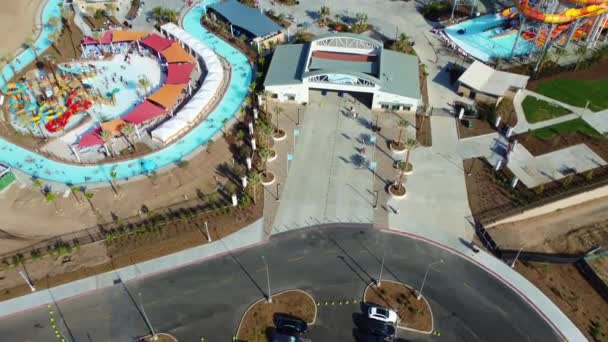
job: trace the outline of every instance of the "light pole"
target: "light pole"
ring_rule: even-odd
[[[418,293],[417,298],[419,301],[422,297],[422,292],[429,272],[432,266],[438,263],[442,263],[444,262],[443,259],[441,259],[429,264],[427,267],[423,280],[420,290]]]
[[[20,276],[21,276],[28,285],[30,288],[31,292],[35,292],[36,290],[35,286],[33,284],[29,278],[23,271],[19,271]]]
[[[381,286],[381,282],[383,270],[385,260],[386,250],[387,249],[384,249],[382,258],[381,263],[381,268],[379,274],[379,276],[376,283],[377,287],[379,287]]]
[[[211,238],[208,227],[208,223],[206,220],[204,223],[207,235],[208,242],[211,242],[212,241]]]
[[[517,260],[518,260],[520,254],[523,249],[523,247],[521,247],[518,251],[518,253],[517,253],[515,258],[511,264],[511,268],[514,268]]]
[[[144,309],[142,296],[140,291],[138,294],[139,295],[140,303],[140,308],[146,322],[146,323],[151,331],[153,338],[152,336],[152,340],[156,341],[158,338],[158,337],[155,332]]]
[[[267,303],[272,303],[272,297],[270,285],[269,269],[264,256],[261,256],[263,262],[265,266],[266,271],[267,283],[268,287],[268,291],[267,296],[268,296]]]

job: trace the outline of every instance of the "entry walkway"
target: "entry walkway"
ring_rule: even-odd
[[[277,215],[272,226],[272,234],[292,229],[324,222],[350,222],[371,223],[373,219],[372,205],[374,198],[372,189],[373,177],[371,171],[364,167],[358,157],[364,136],[371,133],[363,124],[363,120],[371,120],[371,111],[359,104],[353,104],[350,94],[341,99],[336,93],[329,92],[326,97],[317,92],[310,92],[310,103],[307,107],[294,155],[289,171],[287,181],[283,189]],[[357,109],[359,114],[358,120],[350,118],[344,109],[354,105]],[[372,152],[367,146],[368,154]]]

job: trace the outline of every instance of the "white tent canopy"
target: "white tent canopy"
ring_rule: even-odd
[[[197,55],[202,58],[208,73],[201,86],[186,105],[173,117],[152,131],[152,137],[164,143],[167,143],[178,136],[196,122],[203,111],[218,93],[224,76],[224,71],[221,63],[217,55],[205,44],[174,24],[169,23],[162,26],[161,30],[176,38],[186,45]]]

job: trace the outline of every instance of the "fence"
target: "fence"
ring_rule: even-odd
[[[218,213],[228,212],[233,208],[229,202],[220,198],[216,201],[203,201],[204,197],[208,199],[209,195],[198,193],[196,199],[186,200],[148,212],[143,206],[140,214],[124,219],[115,218],[112,222],[100,224],[89,228],[52,237],[28,246],[0,255],[0,259],[5,264],[9,264],[10,260],[17,261],[22,261],[30,257],[34,258],[42,255],[47,252],[52,253],[62,248],[72,249],[106,240],[109,235],[119,237],[124,234],[132,233],[133,228],[149,224],[158,226],[171,224],[188,217],[196,217]]]
[[[543,188],[541,192],[538,186],[535,192],[533,189],[515,190],[514,196],[520,201],[514,202],[475,214],[475,218],[483,225],[487,225],[508,217],[520,214],[531,209],[537,208],[575,195],[591,191],[601,187],[608,186],[608,166],[602,166],[582,174],[573,174],[559,181],[555,181],[548,184],[548,188]],[[509,191],[513,192],[509,185],[500,183]]]

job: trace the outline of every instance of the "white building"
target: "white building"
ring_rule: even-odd
[[[401,111],[416,111],[420,103],[419,70],[417,57],[384,49],[382,43],[366,36],[353,34],[340,33],[320,37],[306,44],[280,45],[275,51],[264,83],[265,89],[278,101],[292,101],[300,103],[308,103],[310,90],[346,92],[355,96],[373,109],[389,109]]]

